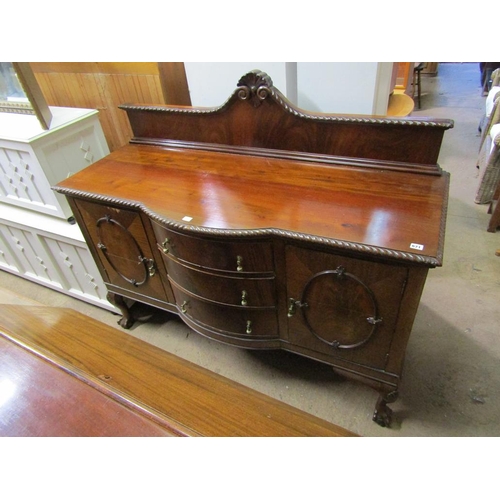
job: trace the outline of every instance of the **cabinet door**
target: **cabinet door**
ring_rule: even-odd
[[[163,301],[168,301],[159,274],[140,214],[134,211],[78,200],[74,200],[81,215],[84,225],[101,265],[107,275],[105,279],[110,283],[119,287]]]
[[[287,277],[287,290],[289,301],[289,337],[291,342],[299,346],[349,361],[380,369],[384,369],[395,330],[400,306],[409,270],[402,266],[379,263],[288,246],[286,253]]]

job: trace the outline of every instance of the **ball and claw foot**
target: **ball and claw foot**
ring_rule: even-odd
[[[390,427],[392,420],[392,409],[387,406],[388,403],[392,403],[397,400],[398,394],[397,390],[387,394],[381,394],[378,399],[375,410],[372,420],[376,423],[382,427]]]
[[[118,322],[121,327],[125,329],[129,329],[134,323],[134,319],[129,308],[126,304],[122,296],[119,295],[112,292],[107,292],[107,298],[109,302],[119,309],[122,314],[122,316]]]
[[[387,406],[382,407],[384,408],[376,409],[373,416],[373,421],[382,427],[390,427],[392,420],[392,409]]]
[[[130,329],[134,322],[133,318],[129,317],[122,316],[118,322],[118,325],[125,329]]]

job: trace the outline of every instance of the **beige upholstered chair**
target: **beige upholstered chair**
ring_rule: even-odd
[[[479,177],[480,181],[475,200],[476,203],[481,204],[490,203],[493,199],[498,184],[500,180],[500,68],[493,72],[492,76],[493,84],[486,99],[486,105],[485,116],[482,122],[481,131],[481,140],[477,164],[480,171]]]

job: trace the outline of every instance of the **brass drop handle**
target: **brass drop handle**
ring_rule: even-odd
[[[188,301],[184,301],[181,306],[181,312],[185,314],[187,313],[187,311]]]
[[[156,269],[154,261],[151,259],[149,259],[147,263],[148,272],[150,277],[152,277],[155,275],[156,271]]]
[[[249,319],[246,323],[246,334],[251,334],[252,332],[252,323]]]
[[[166,237],[162,243],[161,242],[162,251],[166,254],[167,254],[171,251],[170,250],[168,247],[169,244],[170,246],[170,240],[167,238]]]
[[[153,259],[148,259],[145,257],[139,256],[139,264],[145,263],[148,270],[148,273],[150,277],[154,276],[156,272],[155,263]]]
[[[247,291],[243,290],[241,296],[241,304],[242,306],[246,306],[248,302],[247,301],[247,295],[248,297]]]
[[[309,307],[307,303],[302,303],[298,300],[293,299],[295,298],[290,298],[289,300],[288,317],[292,317],[296,312],[297,308],[305,308]]]
[[[243,261],[243,257],[241,256],[237,256],[236,262],[237,264],[237,271],[241,272],[242,271],[243,271],[242,263]]]

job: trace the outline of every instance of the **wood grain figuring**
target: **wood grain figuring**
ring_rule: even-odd
[[[384,172],[340,167],[330,167],[317,164],[212,152],[168,149],[159,147],[129,145],[91,166],[83,172],[60,183],[56,189],[61,192],[68,190],[81,191],[83,196],[99,195],[113,199],[130,199],[133,191],[132,200],[165,220],[181,223],[184,216],[192,217],[189,226],[228,230],[252,230],[274,228],[300,234],[309,234],[404,252],[414,252],[410,246],[413,242],[424,246],[421,254],[434,258],[440,264],[442,253],[441,235],[445,208],[443,198],[448,188],[448,175],[438,176],[415,175],[399,172]]]
[[[337,121],[329,121],[327,115],[308,114],[312,119],[305,120],[299,115],[283,110],[280,104],[270,100],[264,102],[257,113],[248,112],[249,104],[238,100],[233,96],[225,107],[212,114],[206,112],[196,115],[194,111],[190,113],[175,113],[170,106],[170,113],[164,108],[153,109],[129,108],[122,106],[128,113],[134,137],[156,139],[166,136],[171,140],[284,150],[311,152],[320,154],[416,163],[431,165],[436,165],[444,131],[451,125],[447,121],[437,122],[438,126],[415,126],[403,120],[392,119],[393,125],[379,125],[361,117],[338,117]],[[418,124],[420,120],[415,118],[412,124]]]
[[[190,104],[183,63],[121,63],[113,62],[93,63],[89,62],[77,63],[49,63],[39,62],[30,64],[49,106],[74,107],[100,110],[99,118],[110,149],[112,151],[126,144],[132,136],[132,131],[126,114],[117,107],[126,102]]]
[[[368,339],[373,326],[366,321],[367,317],[373,316],[383,318],[375,336],[369,339],[370,349],[344,349],[337,354],[344,359],[382,370],[386,368],[386,355],[390,348],[399,311],[394,305],[399,303],[408,272],[404,267],[358,260],[341,256],[290,247],[287,250],[287,266],[293,271],[288,282],[288,296],[300,298],[309,305],[303,314],[308,318],[308,324],[301,321],[299,316],[290,319],[290,341],[306,346],[317,352],[332,353],[331,345],[327,343],[337,340],[344,344],[355,344]],[[376,295],[375,308],[367,296],[355,280],[340,279],[335,275],[330,274],[319,276],[311,283],[306,296],[302,296],[302,291],[310,278],[325,270],[334,270],[341,266],[358,279]],[[356,295],[354,299],[348,296],[350,289],[354,289]],[[311,328],[320,334],[321,339],[311,333]],[[337,309],[328,304],[337,304]],[[343,300],[335,300],[339,296]],[[363,310],[357,311],[360,306]]]
[[[159,73],[159,69],[157,63],[153,62],[32,62],[30,64],[35,72],[40,73],[85,73],[108,74],[150,74],[154,75]]]
[[[85,228],[92,243],[92,248],[104,245],[100,253],[99,261],[107,276],[107,282],[115,282],[119,275],[126,277],[119,282],[126,288],[139,291],[139,287],[133,283],[133,279],[139,283],[144,282],[139,292],[164,302],[167,298],[157,270],[158,255],[150,244],[141,217],[137,212],[80,201],[78,201],[76,214],[83,219]],[[149,262],[154,270],[154,275],[148,280],[148,268]],[[110,223],[106,222],[106,217],[110,217]],[[128,249],[124,254],[123,249]]]
[[[309,112],[296,107],[274,86],[268,74],[255,70],[241,77],[234,92],[223,105],[213,108],[198,108],[125,105],[120,107],[127,112],[134,134],[134,140],[151,141],[166,139],[173,141],[288,151],[407,163],[414,168],[418,165],[425,168],[435,166],[436,175],[439,171],[437,160],[444,131],[454,126],[452,120],[418,118],[404,119],[357,115],[338,115]]]
[[[0,336],[0,392],[2,396],[2,404],[0,408],[0,436],[5,437],[149,437],[174,436],[173,432],[114,400],[75,377],[69,376],[62,370],[40,357],[35,355],[6,338]]]
[[[353,433],[275,400],[211,372],[69,309],[3,305],[0,308],[0,335],[42,357],[68,373],[67,377],[77,377],[114,400],[126,405],[177,435],[228,436],[354,436]],[[62,419],[71,419],[73,415],[65,415],[63,407],[59,412]],[[90,429],[99,423],[95,421],[90,424]]]

